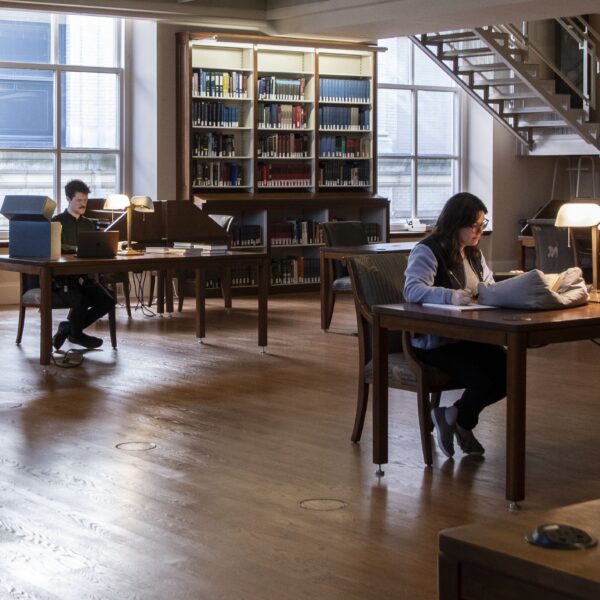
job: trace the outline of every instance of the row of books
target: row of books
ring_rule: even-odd
[[[242,267],[235,267],[231,269],[231,282],[233,286],[253,286],[257,285],[256,269],[251,266],[244,266]],[[221,278],[217,276],[213,276],[206,279],[205,284],[206,289],[221,289]]]
[[[197,187],[202,186],[234,187],[242,185],[243,166],[237,163],[227,162],[194,162],[194,181],[193,185]]]
[[[319,97],[320,101],[330,101],[337,102],[341,101],[356,102],[370,102],[370,79],[349,79],[327,78],[319,78]]]
[[[197,101],[192,104],[192,122],[193,126],[240,127],[241,107],[225,105],[222,101]]]
[[[233,225],[228,232],[231,234],[231,243],[232,247],[253,246],[262,246],[262,229],[260,225],[248,224],[244,224],[242,225]]]
[[[234,135],[217,133],[203,133],[201,134],[194,134],[192,150],[193,156],[200,157],[233,157],[236,155]]]
[[[273,128],[306,128],[307,112],[303,105],[281,104],[267,104],[259,105],[258,112],[258,116],[259,126]]]
[[[248,97],[248,74],[236,71],[212,71],[195,68],[192,75],[192,92],[193,96],[244,98]]]
[[[301,244],[305,245],[310,244],[320,244],[324,243],[324,238],[321,224],[311,219],[297,218],[289,218],[285,221],[269,223],[269,239],[272,246]]]
[[[319,164],[319,186],[369,186],[370,174],[370,164],[367,162],[346,162],[333,161]]]
[[[319,109],[319,120],[321,129],[336,129],[365,130],[370,129],[370,121],[371,109],[367,107],[328,106],[327,106],[321,106]]]
[[[355,138],[344,136],[322,135],[319,140],[319,155],[322,157],[347,157],[351,158],[370,157],[371,149],[371,141],[366,137],[361,137]]]
[[[259,162],[258,167],[258,187],[311,187],[311,165],[305,162],[296,163],[292,162],[280,163]]]
[[[292,79],[286,78],[282,78],[275,76],[265,76],[258,79],[258,96],[259,100],[304,100],[305,85],[306,81],[305,78]]]
[[[271,267],[271,280],[273,285],[312,283],[318,283],[320,280],[320,269],[319,258],[305,257],[289,257],[272,260]]]
[[[369,242],[377,242],[381,241],[379,230],[379,224],[374,222],[364,222],[363,226]]]
[[[295,158],[304,157],[308,157],[310,152],[310,141],[309,136],[305,134],[287,133],[280,133],[276,134],[262,135],[258,138],[257,146],[258,157],[291,157]]]

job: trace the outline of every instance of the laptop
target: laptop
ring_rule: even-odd
[[[114,258],[118,252],[119,231],[85,231],[78,234],[77,257],[84,258]]]

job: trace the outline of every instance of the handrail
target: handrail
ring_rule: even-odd
[[[590,108],[596,109],[596,76],[600,71],[600,61],[597,55],[596,48],[600,41],[600,35],[580,17],[555,18],[555,21],[578,43],[583,55],[583,80],[582,89],[579,89],[559,67],[530,41],[515,24],[505,24],[493,26],[494,29],[509,35],[516,46],[533,52],[547,66],[582,100],[584,111],[589,118]]]

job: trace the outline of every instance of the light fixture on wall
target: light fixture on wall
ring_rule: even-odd
[[[154,212],[154,207],[151,199],[147,196],[134,196],[130,199],[124,194],[110,194],[107,198],[104,205],[104,209],[109,210],[115,210],[126,211],[127,215],[127,249],[119,253],[125,255],[135,255],[143,253],[132,248],[132,237],[131,235],[133,211],[140,212]]]
[[[590,228],[592,239],[592,289],[590,292],[590,301],[595,302],[600,302],[600,292],[598,288],[598,259],[599,237],[598,226],[600,223],[600,206],[592,202],[587,203],[577,202],[567,202],[561,206],[558,212],[555,223],[556,227],[579,228]]]

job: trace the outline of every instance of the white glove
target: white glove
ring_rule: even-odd
[[[451,299],[451,304],[459,306],[471,304],[470,303],[474,300],[470,292],[464,289],[460,289],[453,291]]]

